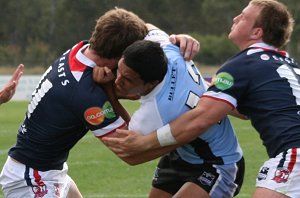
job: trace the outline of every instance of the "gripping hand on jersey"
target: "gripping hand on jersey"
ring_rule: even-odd
[[[190,36],[185,34],[181,34],[175,35],[174,34],[169,36],[171,37],[169,38],[171,42],[172,43],[179,46],[180,48],[180,50],[185,60],[189,61],[199,52],[200,48],[200,43],[194,38]]]
[[[144,136],[138,133],[127,130],[117,129],[116,133],[118,133],[118,137],[103,137],[102,140],[106,146],[107,146],[115,153],[120,157],[127,157],[136,155],[145,151],[148,150],[145,143],[144,138],[147,136]]]
[[[100,84],[106,84],[106,83],[114,81],[115,77],[116,78],[114,74],[110,68],[106,67],[104,67],[96,66],[95,68],[94,66],[93,73],[93,77],[94,81]]]

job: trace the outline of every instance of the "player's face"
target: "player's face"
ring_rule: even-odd
[[[113,70],[117,69],[119,59],[110,59],[104,58],[102,57],[101,59],[97,60],[96,64],[98,65],[96,66],[104,67],[104,66],[109,68],[109,69]]]
[[[118,92],[124,95],[131,94],[133,94],[144,95],[146,86],[145,82],[139,77],[141,76],[125,64],[124,59],[125,58],[121,58],[119,62],[118,67],[117,77],[115,81],[116,87]]]
[[[254,26],[257,18],[261,10],[261,8],[250,3],[242,12],[242,13],[237,16],[233,19],[233,24],[231,28],[231,32],[229,33],[228,38],[242,50],[248,47],[252,44],[256,42],[257,42],[257,34],[258,28]]]

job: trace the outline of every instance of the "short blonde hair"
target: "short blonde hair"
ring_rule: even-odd
[[[263,41],[268,44],[273,46],[279,48],[285,45],[289,42],[291,35],[293,31],[294,23],[294,19],[285,5],[281,3],[276,0],[251,0],[249,4],[260,7],[261,11],[255,23],[255,27],[261,27],[264,33],[263,37]]]

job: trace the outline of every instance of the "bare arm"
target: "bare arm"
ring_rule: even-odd
[[[208,128],[222,119],[230,112],[232,111],[232,106],[231,106],[225,102],[216,100],[206,97],[202,97],[199,102],[196,108],[192,110],[185,113],[175,120],[170,123],[172,134],[176,140],[178,145],[182,145],[191,141],[206,131]],[[148,135],[144,136],[128,131],[122,131],[124,130],[118,132],[124,137],[120,138],[103,138],[103,141],[111,147],[114,147],[116,153],[120,156],[129,156],[149,150],[161,147],[157,137],[157,131],[152,132]]]
[[[230,115],[244,120],[248,120],[248,117],[240,113],[239,112],[237,109],[235,109],[228,114]]]
[[[105,145],[121,159],[128,164],[133,165],[135,165],[147,162],[157,158],[175,149],[181,145],[174,145],[163,147],[155,148],[157,149],[148,150],[144,152],[129,156],[125,153],[122,150],[121,152],[117,149],[115,147],[111,147],[109,143],[107,143],[102,140],[104,138],[99,138]],[[105,136],[106,138],[110,137],[119,138],[125,137],[124,134],[122,134],[114,132]]]
[[[21,76],[22,76],[24,68],[24,65],[22,64],[20,64],[17,68],[12,76],[12,77],[9,82],[6,83],[0,92],[0,104],[7,102],[12,98],[16,90],[17,85]]]

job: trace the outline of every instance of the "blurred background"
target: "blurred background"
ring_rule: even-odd
[[[76,1],[72,0],[26,0],[22,1],[16,0],[0,0],[1,4],[0,11],[0,74],[4,74],[8,67],[14,68],[20,63],[24,63],[28,72],[31,67],[31,73],[40,72],[41,67],[43,72],[59,55],[79,41],[89,39],[95,25],[96,19],[106,11],[115,7],[115,6],[127,9],[139,15],[142,19],[159,27],[170,34],[175,33],[184,33],[192,35],[201,42],[201,52],[195,57],[195,61],[201,64],[211,66],[218,66],[239,50],[228,41],[227,36],[231,26],[233,17],[239,14],[244,7],[248,4],[249,0],[80,0]],[[295,26],[293,35],[290,43],[285,47],[296,60],[300,60],[300,25],[299,21],[300,5],[300,0],[280,0],[288,6],[295,19]]]

